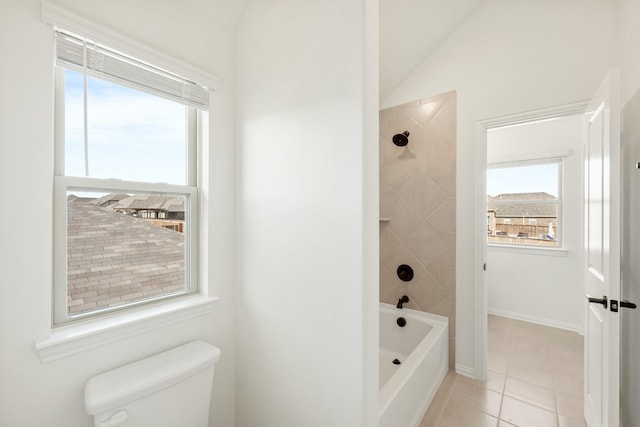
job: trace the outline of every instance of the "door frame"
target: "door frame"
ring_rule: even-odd
[[[579,102],[481,120],[476,123],[475,184],[474,192],[475,196],[474,207],[475,216],[474,221],[474,310],[475,317],[474,346],[474,372],[459,372],[485,381],[487,375],[488,341],[488,326],[487,322],[488,310],[488,288],[484,266],[487,261],[486,214],[487,205],[486,190],[487,155],[487,132],[491,129],[585,113],[590,101],[585,100]]]

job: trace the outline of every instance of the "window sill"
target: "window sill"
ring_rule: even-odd
[[[539,247],[523,246],[501,245],[493,244],[487,244],[488,251],[495,252],[502,252],[515,253],[529,255],[553,256],[560,257],[564,257],[568,256],[569,250],[562,248]]]
[[[119,315],[52,329],[49,336],[36,341],[35,347],[42,362],[46,363],[82,352],[128,337],[160,328],[189,319],[205,315],[213,311],[213,307],[219,298],[200,295],[165,304],[154,306],[125,313]]]

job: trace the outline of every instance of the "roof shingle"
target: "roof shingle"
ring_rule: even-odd
[[[84,199],[70,197],[68,201],[67,254],[68,309],[70,313],[76,313],[97,308],[118,305],[156,295],[183,290],[185,285],[185,239],[183,234],[154,225],[142,219],[115,212],[109,208],[105,208]]]
[[[525,203],[528,202],[553,201],[557,201],[557,197],[544,192],[537,192],[533,193],[512,193],[500,194],[496,196],[488,196],[488,210],[494,210],[496,217],[500,217],[511,218],[515,217],[536,218],[553,218],[557,217],[557,205],[553,203],[546,204],[534,203]],[[526,202],[524,203],[507,203],[510,201]]]

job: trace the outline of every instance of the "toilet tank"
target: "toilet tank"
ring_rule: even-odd
[[[210,399],[215,363],[220,359],[220,349],[201,341],[195,341],[132,363],[90,378],[85,385],[85,410],[90,415],[94,415],[95,427],[115,427],[119,426],[138,427],[207,427]]]

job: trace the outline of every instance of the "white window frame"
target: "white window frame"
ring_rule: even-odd
[[[170,299],[160,303],[142,305],[133,309],[120,311],[58,326],[53,326],[53,318],[40,325],[39,330],[43,332],[35,338],[35,348],[42,362],[46,363],[77,354],[144,333],[166,327],[170,325],[210,314],[219,298],[209,293],[209,287],[201,281],[209,277],[207,262],[200,262],[198,267],[200,280],[199,291],[190,297]],[[104,43],[139,59],[177,73],[192,81],[205,85],[212,92],[219,88],[217,77],[209,73],[120,34],[89,20],[47,0],[42,0],[41,7],[42,21],[54,28],[63,28],[73,32]],[[208,175],[208,157],[200,154],[209,152],[206,147],[209,136],[209,114],[200,110],[197,115],[197,135],[198,169],[196,178],[201,186],[198,193],[205,193],[202,197],[209,199],[208,193],[210,189],[204,180]],[[199,216],[200,230],[207,229],[206,221],[209,217],[210,202],[205,202],[193,207],[193,212]],[[207,256],[209,248],[208,238],[199,238],[198,243],[200,256]],[[62,127],[55,125],[56,140],[61,141],[57,136]],[[56,159],[55,164],[64,164]],[[56,150],[58,155],[64,151]]]
[[[558,213],[557,222],[558,235],[557,238],[557,245],[553,246],[500,243],[487,242],[487,246],[492,249],[515,250],[531,250],[542,253],[547,252],[564,252],[564,214],[563,216],[564,162],[567,152],[560,155],[533,157],[527,157],[521,160],[512,159],[501,161],[495,161],[487,163],[487,170],[492,169],[515,167],[521,166],[521,167],[550,164],[558,164],[558,196],[556,200],[533,201],[517,201],[513,200],[505,201],[494,200],[491,202],[497,205],[506,204],[521,204],[525,205],[538,204],[546,205],[551,204],[556,204]],[[506,225],[507,218],[503,221]]]
[[[197,157],[197,109],[187,106],[186,123],[187,130],[185,139],[187,180],[187,185],[175,185],[163,183],[151,183],[86,177],[64,176],[65,160],[65,93],[64,68],[55,66],[55,119],[54,212],[54,275],[53,298],[53,326],[58,326],[81,320],[134,308],[141,305],[160,302],[169,299],[196,294],[199,290],[198,281],[198,235],[199,231],[198,216]],[[144,193],[179,196],[185,197],[185,218],[186,222],[185,241],[185,287],[184,291],[123,304],[114,307],[98,309],[76,314],[67,314],[67,194],[68,190],[104,192]]]

